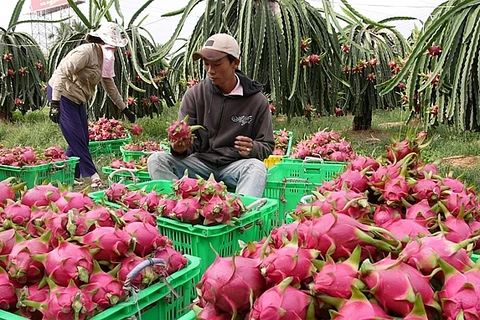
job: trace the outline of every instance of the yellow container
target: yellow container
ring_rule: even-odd
[[[284,156],[270,155],[268,158],[263,161],[267,167],[268,168],[270,168],[277,163],[281,162],[281,161]]]

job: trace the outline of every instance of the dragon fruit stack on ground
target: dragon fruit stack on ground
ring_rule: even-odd
[[[119,120],[115,119],[109,119],[102,117],[97,120],[98,121],[89,122],[88,128],[89,134],[89,141],[98,141],[111,140],[122,139],[127,136],[127,130]]]
[[[58,188],[49,184],[7,195],[5,201],[0,208],[0,216],[6,229],[0,230],[0,288],[0,308],[12,312],[17,312],[30,319],[87,319],[125,299],[123,284],[129,271],[148,258],[159,257],[165,259],[167,267],[156,266],[141,273],[133,282],[141,288],[163,279],[187,265],[187,259],[180,253],[175,251],[170,240],[158,233],[156,221],[150,213],[137,211],[125,213],[125,217],[112,209],[93,204],[81,191],[76,193]],[[7,190],[16,190],[16,185],[9,180],[0,183]],[[11,209],[8,208],[9,203],[17,205]],[[10,211],[16,208],[16,214]]]

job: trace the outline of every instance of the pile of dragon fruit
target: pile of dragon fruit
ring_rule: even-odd
[[[157,142],[149,140],[145,141],[144,141],[136,143],[131,143],[123,145],[123,149],[129,151],[137,151],[148,152],[161,151],[165,151],[165,149]]]
[[[126,138],[128,130],[124,126],[120,120],[114,119],[109,119],[102,117],[97,120],[98,121],[89,122],[88,128],[90,141],[96,141],[113,140]]]
[[[113,159],[110,165],[111,168],[118,169],[124,168],[127,169],[136,169],[142,171],[147,171],[147,157],[142,156],[136,160],[132,160],[126,161],[122,159]]]
[[[0,147],[0,164],[5,165],[19,167],[28,166],[32,166],[51,163],[52,162],[62,161],[68,159],[64,152],[60,147],[56,146],[52,146],[47,148],[42,152],[37,151],[33,147],[29,146],[21,147],[23,146],[20,146],[9,149]]]
[[[274,230],[262,241],[246,244],[236,257],[220,258],[207,270],[198,284],[197,319],[231,319],[252,320],[275,319],[403,319],[411,320],[477,319],[480,312],[480,263],[475,264],[469,256],[479,245],[480,206],[475,192],[457,179],[439,176],[436,164],[422,164],[419,155],[427,137],[422,131],[416,139],[401,141],[389,146],[384,157],[378,160],[365,157],[357,157],[338,178],[319,187],[315,197],[307,204],[299,204],[295,212],[297,219]]]
[[[124,206],[131,209],[135,209],[144,210],[157,216],[161,216],[192,224],[214,225],[221,224],[233,224],[234,220],[238,218],[247,211],[240,197],[229,194],[226,187],[223,182],[217,182],[212,175],[207,179],[199,178],[191,178],[185,175],[181,178],[174,181],[170,190],[153,190],[149,192],[142,190],[131,190],[125,185],[116,183],[112,184],[105,192],[105,196],[107,200]]]
[[[287,154],[290,137],[290,132],[287,130],[283,129],[278,131],[274,131],[275,147],[272,153],[272,155],[283,156]]]
[[[335,132],[331,131],[331,132],[323,130],[315,133],[307,139],[299,141],[292,149],[292,153],[290,154],[290,158],[303,159],[307,157],[314,157],[321,158],[325,160],[343,162],[349,162],[357,157],[352,148],[351,143],[342,138]]]
[[[164,281],[166,276],[186,266],[187,260],[183,255],[173,249],[171,241],[158,233],[155,219],[147,212],[113,210],[93,203],[91,199],[83,193],[63,190],[51,185],[40,185],[26,191],[22,189],[24,184],[15,184],[11,178],[0,183],[0,254],[3,258],[0,262],[0,308],[30,319],[88,319],[100,312],[126,299],[123,285],[129,272],[146,259],[154,257],[166,260],[166,266],[158,265],[144,269],[131,283],[141,289],[159,281]]]

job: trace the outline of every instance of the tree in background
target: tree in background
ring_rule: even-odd
[[[473,0],[456,1],[449,0],[434,10],[424,26],[405,66],[400,72],[397,77],[381,84],[382,94],[388,94],[403,78],[408,76],[407,87],[407,96],[410,103],[411,117],[417,114],[424,120],[425,128],[438,124],[452,124],[457,130],[480,130],[480,68],[479,59],[480,37],[480,2]]]
[[[389,80],[400,71],[411,49],[406,39],[392,26],[388,25],[390,21],[412,19],[408,17],[394,17],[378,22],[373,21],[357,12],[347,1],[342,0],[344,15],[340,15],[332,11],[330,7],[325,7],[325,13],[330,16],[339,31],[339,37],[342,42],[342,69],[344,76],[344,91],[336,112],[338,116],[350,111],[354,115],[353,130],[365,130],[371,128],[372,118],[372,110],[377,109],[390,109],[402,105],[405,101],[404,92],[406,83],[400,82],[395,89],[385,95],[380,96],[375,84]],[[346,27],[340,27],[339,21],[346,23]]]
[[[183,79],[183,83],[192,84],[205,76],[201,64],[192,62],[191,54],[200,48],[210,35],[221,32],[229,33],[238,40],[241,51],[241,70],[264,85],[265,92],[275,106],[276,111],[291,117],[305,114],[309,115],[314,110],[320,114],[332,114],[337,103],[338,93],[340,89],[340,46],[336,34],[315,8],[303,0],[233,0],[229,1],[211,0],[206,2],[205,10],[199,19],[191,36],[185,43],[184,51],[172,57],[172,68],[180,73],[175,75],[176,79]],[[182,29],[187,18],[192,10],[202,0],[191,0],[186,7],[163,16],[182,15],[181,20],[171,38],[153,57],[149,64],[153,64],[167,56]],[[182,93],[183,88],[177,92]]]

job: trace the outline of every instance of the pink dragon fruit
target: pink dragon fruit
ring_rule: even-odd
[[[68,219],[68,213],[57,213],[59,214],[54,214],[50,216],[45,216],[45,229],[51,231],[50,244],[52,247],[56,247],[61,239],[65,240],[71,237],[67,229]]]
[[[414,197],[418,200],[424,200],[422,199],[431,200],[436,200],[440,198],[441,194],[441,187],[439,182],[435,179],[424,178],[424,179],[418,179],[412,189],[413,193],[413,197]]]
[[[126,213],[122,216],[122,220],[126,223],[135,222],[144,222],[149,224],[153,226],[157,226],[157,222],[156,217],[149,212],[142,208],[137,208],[139,209],[128,209]]]
[[[166,270],[165,270],[168,275],[172,274],[183,268],[187,265],[188,261],[181,253],[172,248],[171,244],[170,244],[157,248],[154,254],[154,258],[159,258],[164,260],[166,264]],[[158,266],[155,266],[155,269],[158,274],[162,274],[162,268]]]
[[[8,200],[7,203],[3,209],[0,208],[1,213],[3,211],[2,215],[4,219],[3,224],[4,228],[11,228],[17,226],[25,226],[28,221],[30,220],[31,216],[31,208],[18,202],[13,202],[10,200]]]
[[[404,177],[400,176],[396,177],[386,182],[382,196],[388,204],[391,203],[401,203],[402,199],[409,200],[410,196],[410,188]]]
[[[345,187],[353,191],[361,193],[366,191],[368,187],[368,179],[364,172],[348,169],[338,177],[337,185],[337,189],[341,189],[341,188]]]
[[[95,292],[93,295],[92,300],[96,305],[99,311],[101,311],[115,305],[124,299],[125,295],[122,282],[116,278],[116,274],[120,268],[120,264],[109,273],[103,271],[98,263],[94,261],[93,273],[91,275],[88,284],[83,285],[80,289],[84,292]]]
[[[406,139],[405,140],[392,143],[394,144],[386,147],[386,158],[392,163],[398,162],[399,161],[406,157],[410,153],[414,152],[418,153],[420,151],[414,145],[414,143]]]
[[[443,316],[446,319],[478,319],[480,312],[480,274],[478,268],[471,269],[463,274],[447,263],[442,260],[438,260],[445,275],[445,281],[442,290],[438,292],[438,297],[442,304]]]
[[[255,302],[248,317],[251,320],[276,319],[300,319],[311,320],[315,319],[313,302],[311,297],[298,289],[289,285],[293,278],[287,278],[277,285],[265,291]]]
[[[132,237],[135,243],[135,247],[134,250],[135,254],[141,257],[144,257],[150,254],[159,247],[163,247],[167,244],[168,240],[166,237],[160,235],[157,228],[148,223],[142,222],[132,222],[124,226],[123,230],[129,233]]]
[[[0,256],[6,255],[10,253],[12,250],[17,241],[21,241],[17,234],[15,229],[9,229],[1,231],[0,232]],[[0,266],[4,268],[6,266],[1,264],[3,263],[0,259]]]
[[[237,254],[239,255],[246,258],[254,259],[258,259],[262,260],[263,259],[263,255],[268,255],[274,251],[274,248],[270,245],[270,241],[265,238],[260,241],[250,242],[246,244],[242,243],[240,252]]]
[[[166,217],[169,217],[173,209],[176,205],[177,204],[177,200],[168,198],[161,198],[159,201],[159,203],[157,209],[158,215]]]
[[[199,197],[191,197],[178,200],[175,206],[171,211],[169,216],[172,218],[175,218],[183,222],[190,223],[196,223],[200,221],[201,205]]]
[[[109,210],[105,207],[99,205],[95,205],[92,209],[87,211],[84,215],[85,220],[89,221],[93,221],[96,225],[103,227],[114,227],[115,224],[111,217],[111,214]]]
[[[462,218],[458,218],[448,214],[444,222],[440,222],[441,229],[445,232],[445,238],[453,242],[458,243],[464,240],[472,238],[472,232],[468,223]]]
[[[463,192],[456,193],[450,190],[445,191],[441,201],[445,206],[450,213],[454,216],[464,216],[465,213],[467,213],[476,208],[476,205],[467,192],[461,191]]]
[[[93,303],[91,294],[81,290],[71,281],[67,287],[60,287],[50,284],[51,290],[49,299],[45,307],[41,309],[45,319],[68,320],[84,320],[93,316],[95,309],[95,304]]]
[[[265,280],[260,272],[258,268],[258,263],[254,260],[236,256],[225,258],[217,257],[213,264],[206,270],[197,286],[196,284],[198,294],[203,300],[214,305],[221,310],[234,316],[246,313],[252,306],[252,302],[263,293],[266,287]]]
[[[466,191],[466,187],[465,186],[460,180],[452,178],[447,177],[442,179],[442,185],[449,188],[451,192],[456,193],[460,193]]]
[[[402,319],[405,320],[429,320],[425,307],[420,294],[416,294],[414,306],[412,310],[407,316]]]
[[[61,242],[58,246],[48,253],[41,255],[35,255],[34,259],[43,263],[45,267],[45,274],[50,277],[55,284],[62,286],[68,286],[69,282],[72,280],[78,284],[82,283],[88,283],[89,279],[89,276],[93,269],[93,265],[92,256],[88,249],[69,242]]]
[[[201,308],[195,305],[194,304],[193,309],[197,314],[195,319],[198,320],[231,320],[232,316],[232,315],[218,311],[213,304],[208,303],[202,308]]]
[[[117,276],[120,281],[125,282],[127,276],[134,268],[146,259],[133,255],[131,255],[123,259],[119,262],[121,266],[118,272]],[[140,289],[142,289],[148,286],[158,279],[158,275],[150,265],[144,269],[138,274],[136,278],[132,279],[131,283]]]
[[[232,217],[239,217],[243,215],[246,211],[246,209],[240,197],[238,196],[234,196],[228,193],[225,196],[225,202],[229,210]]]
[[[36,238],[21,241],[14,245],[11,252],[7,257],[7,267],[9,275],[12,279],[16,279],[20,283],[34,283],[38,282],[42,279],[44,271],[44,267],[41,262],[33,260],[32,255],[47,253],[50,249],[48,244],[50,236],[50,232],[46,232],[41,238]]]
[[[205,218],[203,223],[205,225],[209,225],[221,223],[226,224],[233,224],[231,220],[232,216],[231,211],[223,197],[217,195],[213,195],[210,199],[202,208],[200,211],[201,215]]]
[[[428,227],[435,223],[436,217],[437,219],[437,214],[434,212],[427,199],[422,199],[422,200],[412,205],[408,205],[406,210],[405,217],[407,219],[414,220],[423,226]]]
[[[7,310],[15,310],[17,301],[16,288],[10,280],[8,275],[4,269],[0,267],[0,309]]]
[[[348,300],[323,296],[320,299],[336,307],[338,311],[330,310],[331,319],[338,320],[349,320],[353,319],[358,320],[385,319],[391,319],[380,306],[376,303],[368,300],[360,290],[354,286],[351,287],[352,297]]]
[[[173,186],[173,190],[177,196],[184,199],[198,196],[200,191],[200,187],[205,183],[205,180],[201,178],[196,179],[188,177],[188,171],[185,171],[184,176],[179,179],[174,181]]]
[[[41,311],[41,304],[45,305],[48,301],[50,297],[50,289],[46,282],[42,280],[41,282],[28,286],[24,286],[17,295],[18,299],[17,306],[19,308],[21,316],[34,320],[43,320],[43,315]]]
[[[360,269],[361,279],[371,291],[371,292],[383,307],[387,313],[391,311],[404,317],[412,311],[416,293],[420,293],[425,305],[439,310],[441,308],[434,299],[434,293],[429,281],[429,277],[423,275],[416,269],[400,260],[393,260],[389,258],[385,258],[373,264],[368,259],[363,262]]]
[[[207,180],[203,181],[203,182],[200,186],[199,190],[201,199],[206,202],[210,201],[211,198],[215,196],[221,197],[225,196],[227,189],[226,185],[221,181],[217,182],[214,177],[213,173],[212,173]]]
[[[407,243],[405,247],[400,254],[399,258],[419,270],[424,274],[431,274],[435,268],[439,267],[439,259],[442,259],[460,271],[463,272],[469,269],[474,265],[467,252],[464,248],[475,240],[469,239],[457,244],[448,240],[442,235],[423,237],[411,242]]]
[[[181,146],[187,146],[191,144],[195,138],[195,136],[192,132],[199,129],[204,129],[204,127],[197,125],[188,126],[188,114],[184,119],[180,121],[176,121],[170,125],[168,129],[167,129],[169,141],[173,144],[177,144]]]
[[[318,256],[319,252],[312,249],[303,249],[298,247],[298,240],[295,233],[292,241],[283,247],[272,252],[260,263],[260,269],[265,278],[268,285],[276,285],[280,283],[286,278],[291,277],[292,279],[290,283],[293,286],[299,286],[301,282],[307,278],[312,276],[316,269],[312,261]]]
[[[3,207],[3,206],[8,199],[13,200],[15,199],[15,193],[23,188],[26,184],[27,183],[21,183],[13,184],[12,181],[16,178],[12,177],[6,179],[2,181],[0,181],[0,208]]]
[[[376,205],[376,208],[374,213],[373,218],[374,221],[377,226],[381,226],[385,224],[388,224],[394,221],[401,219],[401,212],[398,208],[387,205]]]
[[[125,196],[128,191],[128,189],[126,185],[117,183],[114,183],[109,186],[105,192],[105,195],[108,201],[113,202],[118,202]]]
[[[85,235],[80,237],[74,237],[74,239],[96,251],[94,254],[94,259],[101,261],[115,262],[122,257],[128,256],[131,246],[132,238],[126,231],[112,227],[98,227]]]
[[[358,278],[359,272],[358,270],[361,251],[361,247],[357,246],[350,257],[346,260],[342,262],[336,263],[328,256],[326,262],[323,266],[314,276],[314,281],[311,285],[311,287],[316,294],[326,294],[333,297],[348,299],[350,298],[352,294],[351,287],[353,286],[359,289],[363,289],[364,285]]]
[[[384,166],[380,166],[376,171],[374,171],[370,178],[370,183],[374,186],[383,189],[383,185],[384,186],[386,181],[391,180],[396,178],[400,175],[402,167],[402,163],[401,162],[397,162],[397,163]]]
[[[356,192],[352,190],[342,189],[341,190],[328,192],[323,196],[317,194],[318,202],[316,199],[312,204],[312,206],[319,206],[323,214],[328,214],[333,211],[350,216],[356,219],[358,219],[366,217],[370,211],[370,208],[367,196],[360,192]]]
[[[136,208],[140,208],[141,204],[142,203],[140,203],[144,196],[144,191],[140,190],[133,190],[131,191],[127,191],[127,192],[122,199],[121,202],[129,208],[136,209]]]
[[[379,165],[379,163],[374,159],[370,157],[357,156],[354,160],[353,160],[347,168],[351,169],[352,170],[360,171],[360,172],[367,168],[369,168],[374,171],[378,169]]]
[[[379,226],[389,231],[393,235],[395,239],[399,240],[404,243],[408,243],[412,239],[418,237],[427,236],[431,235],[430,231],[424,226],[420,223],[415,220],[399,219]]]
[[[68,191],[61,196],[55,203],[61,212],[65,213],[72,209],[76,209],[80,211],[86,211],[93,207],[94,205],[93,201],[85,194],[81,192],[74,192]]]
[[[148,193],[140,200],[140,207],[144,208],[149,212],[155,212],[159,204],[161,196],[155,191],[152,191]]]
[[[37,185],[32,188],[27,190],[23,195],[21,200],[22,204],[26,205],[30,207],[37,206],[47,206],[50,202],[54,202],[58,200],[61,196],[60,191],[58,188],[50,184],[46,185]]]

